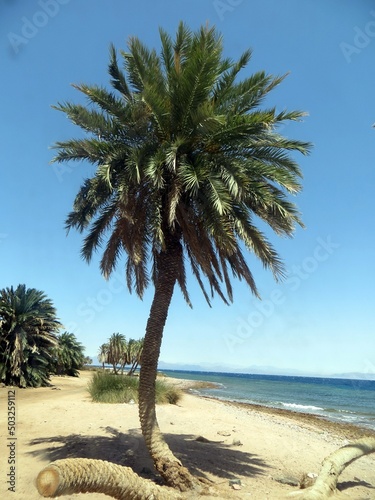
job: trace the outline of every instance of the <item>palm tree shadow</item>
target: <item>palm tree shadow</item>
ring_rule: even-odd
[[[50,462],[61,459],[72,458],[84,458],[104,460],[124,466],[130,467],[138,474],[158,481],[159,476],[154,472],[153,463],[149,455],[142,435],[139,429],[130,429],[126,434],[111,427],[103,427],[109,436],[93,436],[73,434],[66,436],[55,436],[44,438],[35,438],[28,443],[32,448],[28,453],[35,457],[41,458]],[[195,436],[182,434],[164,434],[165,439],[175,454],[190,470],[194,474],[208,478],[210,474],[225,479],[235,478],[239,475],[252,476],[264,474],[268,466],[264,461],[255,455],[242,451],[237,447],[232,446],[219,442],[203,442],[197,441]]]
[[[269,467],[263,460],[254,454],[243,451],[237,446],[229,445],[219,441],[209,441],[207,442],[197,441],[196,436],[188,435],[164,434],[166,441],[175,454],[190,471],[196,475],[205,477],[209,474],[225,479],[233,479],[241,475],[248,477],[264,474]]]
[[[50,462],[57,460],[69,458],[79,458],[98,459],[108,461],[119,465],[131,467],[135,472],[140,473],[144,469],[152,469],[152,462],[148,454],[142,435],[138,429],[130,429],[127,433],[123,433],[112,427],[107,426],[100,428],[105,430],[108,436],[96,435],[87,435],[71,434],[67,436],[53,436],[45,438],[38,438],[32,439],[29,443],[32,448],[28,453],[35,457],[39,457]]]
[[[339,491],[343,491],[348,490],[352,488],[354,488],[358,486],[362,486],[369,489],[375,489],[375,485],[370,484],[366,481],[358,479],[354,479],[356,480],[342,482],[337,484],[337,488]]]

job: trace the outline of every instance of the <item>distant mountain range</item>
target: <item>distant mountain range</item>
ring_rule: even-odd
[[[159,363],[159,369],[161,370],[165,369],[189,371],[217,372],[226,373],[242,373],[262,375],[297,376],[302,376],[352,379],[369,380],[375,380],[375,373],[362,373],[354,372],[334,374],[309,373],[294,369],[285,369],[269,366],[260,366],[254,365],[247,367],[237,367],[228,365],[210,364],[188,364],[168,363],[161,361]]]
[[[232,373],[242,373],[262,375],[275,375],[315,377],[340,378],[363,380],[375,380],[375,373],[363,373],[353,372],[334,374],[310,373],[292,369],[282,369],[270,366],[258,366],[254,365],[247,367],[239,367],[228,365],[203,363],[201,364],[177,363],[171,363],[160,361],[158,367],[159,370],[169,370],[207,372]],[[101,366],[96,356],[92,357],[94,366]]]

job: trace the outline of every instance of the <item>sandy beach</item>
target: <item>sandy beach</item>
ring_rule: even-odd
[[[164,405],[157,408],[159,425],[173,451],[191,471],[212,481],[220,498],[251,499],[260,500],[284,498],[287,493],[295,491],[298,487],[283,483],[286,479],[299,480],[304,473],[318,473],[323,458],[356,437],[370,435],[370,431],[346,425],[329,422],[309,415],[218,401],[197,396],[186,392],[178,405]],[[38,472],[51,462],[58,459],[80,457],[101,459],[128,466],[144,477],[157,480],[140,431],[136,404],[107,404],[93,403],[86,389],[92,372],[84,371],[79,378],[52,377],[52,387],[33,389],[16,389],[16,408],[17,416],[15,437],[16,469],[16,493],[7,491],[8,458],[10,450],[7,429],[7,398],[9,388],[0,387],[0,432],[1,440],[0,463],[0,497],[5,499],[26,500],[41,499],[34,485]],[[360,459],[347,468],[340,477],[339,484],[342,493],[338,497],[359,500],[375,499],[375,457],[371,455]],[[101,499],[110,498],[102,494],[60,496],[64,499]],[[191,383],[174,379],[175,383],[187,391]],[[241,489],[235,490],[229,482],[239,478]]]

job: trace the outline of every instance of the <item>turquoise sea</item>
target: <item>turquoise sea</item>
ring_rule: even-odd
[[[165,375],[177,378],[212,382],[216,384],[216,388],[198,389],[197,394],[223,400],[254,404],[300,412],[315,414],[331,420],[344,422],[375,430],[375,380],[360,380],[333,378],[243,374],[235,373],[202,372],[192,371],[162,370]]]

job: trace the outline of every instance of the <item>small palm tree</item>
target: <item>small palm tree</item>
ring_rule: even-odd
[[[56,311],[50,299],[42,292],[33,288],[27,289],[25,285],[20,285],[15,289],[11,287],[0,290],[0,381],[6,384],[21,387],[35,387],[48,385],[50,372],[50,364],[54,349],[58,342],[56,334],[61,326],[56,316]]]
[[[99,362],[101,362],[104,371],[105,365],[109,363],[108,358],[108,353],[109,347],[108,343],[104,343],[99,347],[98,358]]]
[[[89,356],[84,356],[83,364],[84,366],[89,365],[91,365],[93,363],[93,359]]]
[[[58,337],[58,344],[54,351],[54,358],[52,364],[54,372],[59,375],[77,376],[79,375],[79,371],[83,366],[85,361],[84,348],[80,342],[78,341],[73,333],[65,332]]]
[[[57,153],[54,162],[84,161],[97,166],[96,173],[85,181],[77,195],[66,225],[86,233],[81,253],[87,261],[104,245],[100,268],[107,279],[124,256],[128,287],[141,297],[148,286],[153,283],[155,291],[147,324],[140,369],[139,412],[143,435],[156,467],[168,484],[183,490],[192,487],[197,483],[166,445],[159,430],[155,410],[155,382],[162,335],[175,285],[179,285],[186,302],[191,305],[186,279],[186,263],[190,264],[192,274],[197,280],[208,303],[216,293],[226,304],[233,300],[231,277],[244,280],[255,295],[259,296],[253,275],[244,255],[244,250],[251,252],[279,279],[285,274],[279,254],[255,224],[260,219],[279,236],[291,236],[296,225],[302,225],[299,212],[288,197],[301,191],[300,169],[290,153],[307,153],[310,144],[281,136],[277,128],[285,122],[299,120],[305,114],[299,111],[278,111],[274,108],[262,109],[261,104],[284,77],[275,77],[260,71],[238,82],[239,72],[250,62],[251,52],[247,51],[236,61],[223,56],[222,38],[214,28],[203,27],[193,33],[181,22],[174,40],[164,31],[160,29],[161,53],[149,49],[137,38],[130,39],[128,52],[122,52],[124,71],[119,68],[115,49],[111,46],[109,70],[113,90],[109,91],[100,86],[79,84],[74,86],[89,99],[90,106],[62,102],[56,107],[87,133],[87,137],[56,143]]]
[[[108,344],[108,353],[107,357],[110,364],[112,364],[114,373],[118,374],[117,367],[119,365],[123,366],[126,362],[126,337],[119,333],[113,333],[109,339]]]
[[[127,374],[127,375],[132,376],[140,363],[143,347],[144,342],[144,338],[137,340],[133,339],[129,339],[127,346],[127,357],[126,364],[131,366]]]

